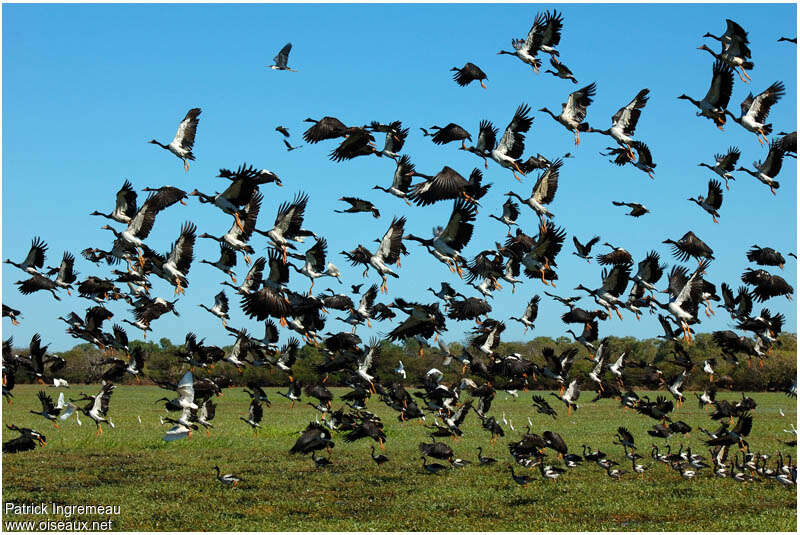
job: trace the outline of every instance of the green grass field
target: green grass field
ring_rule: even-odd
[[[534,413],[528,392],[513,401],[500,391],[490,411],[500,421],[503,411],[515,426],[492,447],[474,412],[465,420],[463,439],[451,443],[457,457],[476,461],[476,446],[483,445],[484,453],[502,462],[488,468],[474,465],[432,476],[422,470],[418,443],[431,441],[425,429],[415,421],[399,423],[395,413],[374,398],[368,408],[384,418],[389,462],[378,468],[370,458],[371,439],[348,444],[337,434],[329,468],[317,469],[309,458],[288,455],[300,429],[315,418],[315,409],[302,404],[289,411],[288,401],[267,389],[273,406],[266,409],[258,438],[239,417],[247,415],[249,397],[239,389],[228,389],[220,399],[210,438],[201,429],[192,439],[166,443],[161,439],[168,426],[158,425],[163,409],[152,401],[169,393],[154,387],[119,386],[112,396],[109,413],[116,426],[95,438],[95,425],[86,416],[80,428],[72,418],[58,428],[28,410],[39,408],[36,386],[18,385],[13,405],[3,405],[3,423],[34,428],[47,436],[47,446],[31,452],[3,456],[3,502],[121,505],[121,515],[111,518],[113,530],[306,531],[398,530],[417,531],[529,531],[602,530],[645,531],[796,531],[796,491],[769,480],[747,484],[717,479],[708,468],[692,481],[685,481],[666,465],[650,460],[650,443],[668,443],[645,434],[655,421],[620,409],[618,401],[589,402],[593,393],[581,394],[581,409],[568,418],[563,404],[548,396],[559,415],[557,420]],[[565,473],[557,483],[541,480],[538,471],[520,470],[538,478],[524,489],[513,482],[508,471],[508,443],[523,434],[528,415],[533,421],[536,434],[550,429],[561,433],[572,452],[581,453],[581,443],[600,449],[630,469],[620,446],[611,445],[617,427],[624,424],[633,434],[650,469],[641,481],[629,473],[619,482],[611,481],[600,467],[590,463]],[[796,400],[781,394],[753,394],[758,405],[749,442],[753,451],[796,455],[796,449],[780,442],[792,438],[781,430],[796,421]],[[717,428],[688,393],[687,403],[674,414],[694,427]],[[702,434],[695,431],[688,437],[674,436],[668,441],[676,451],[681,442],[706,455]],[[237,488],[224,487],[214,479],[214,464],[245,479]],[[68,520],[52,514],[47,516],[3,515],[3,520]],[[98,386],[73,386],[65,395],[76,397],[79,390],[95,394]],[[737,399],[738,393],[719,393],[717,399]],[[100,517],[79,515],[72,520],[106,520]],[[3,427],[3,440],[17,436]]]

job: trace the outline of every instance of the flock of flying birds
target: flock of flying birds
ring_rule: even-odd
[[[570,154],[552,161],[540,154],[524,159],[525,136],[532,124],[529,105],[520,104],[502,134],[488,120],[481,121],[474,143],[469,131],[456,123],[420,129],[438,146],[460,141],[460,148],[510,171],[515,179],[540,171],[528,198],[509,190],[501,214],[488,216],[507,226],[506,240],[469,258],[463,252],[472,237],[481,200],[490,188],[478,167],[466,178],[447,165],[431,176],[419,172],[402,149],[410,130],[397,121],[349,127],[334,117],[311,119],[302,139],[309,145],[341,139],[329,155],[335,163],[373,154],[396,163],[391,184],[374,188],[421,207],[452,201],[450,217],[425,238],[406,232],[406,216],[394,217],[375,242],[339,253],[351,264],[376,273],[381,284],[351,286],[354,297],[329,290],[312,294],[316,279],[343,275],[328,258],[326,237],[302,226],[310,198],[302,192],[279,205],[271,229],[257,228],[265,189],[283,185],[277,174],[242,163],[236,170],[220,169],[219,177],[229,184],[222,193],[187,192],[175,187],[143,188],[149,194],[140,206],[134,185],[125,180],[111,213],[92,212],[120,226],[104,225],[114,236],[107,248],[87,248],[80,253],[88,262],[124,267],[79,281],[73,254],[65,252],[59,266],[44,269],[47,244],[37,236],[23,262],[5,260],[31,277],[16,283],[23,295],[45,290],[59,301],[62,289],[93,301],[89,309],[60,318],[72,336],[102,349],[105,357],[97,363],[103,385],[99,393],[67,401],[40,391],[41,411],[29,411],[55,423],[82,414],[95,422],[97,434],[110,419],[109,403],[117,382],[130,373],[139,382],[147,359],[141,347],[130,348],[125,328],[115,323],[109,333],[102,326],[115,315],[105,305],[121,299],[133,307],[133,318],[121,320],[146,334],[164,313],[179,314],[175,300],[150,296],[152,275],[167,281],[181,295],[188,288],[196,238],[217,240],[220,258],[198,261],[225,273],[245,315],[264,324],[264,337],[228,326],[230,301],[223,287],[206,308],[236,340],[229,351],[207,344],[191,331],[174,357],[190,368],[177,383],[154,381],[178,397],[162,397],[166,410],[180,415],[161,419],[172,426],[163,438],[168,441],[189,437],[202,426],[208,434],[216,409],[213,397],[231,384],[222,376],[195,377],[195,368],[209,372],[218,361],[237,366],[274,367],[286,373],[291,406],[305,394],[322,417],[303,429],[290,454],[309,454],[320,468],[332,461],[315,453],[334,448],[333,433],[342,433],[345,443],[368,438],[385,450],[384,422],[366,408],[373,395],[395,411],[400,422],[416,419],[430,422],[432,442],[419,444],[425,471],[438,474],[448,466],[428,461],[428,457],[448,461],[452,469],[470,464],[437,437],[461,437],[464,420],[473,412],[494,443],[506,430],[490,411],[497,388],[518,396],[518,390],[558,384],[560,394],[550,393],[570,412],[579,409],[580,384],[591,384],[598,399],[609,398],[656,422],[648,435],[664,438],[692,430],[674,411],[684,402],[683,385],[690,373],[707,374],[707,389],[697,396],[700,406],[712,406],[719,429],[705,432],[710,458],[688,450],[662,453],[655,444],[650,455],[689,479],[709,467],[715,476],[745,481],[768,478],[788,486],[796,485],[796,466],[779,452],[773,469],[768,456],[750,452],[747,442],[756,403],[745,395],[736,403],[715,399],[714,359],[693,363],[685,349],[703,315],[712,313],[710,301],[721,301],[739,331],[716,331],[712,336],[726,362],[738,366],[740,357],[766,359],[782,328],[784,315],[754,310],[754,303],[794,294],[791,284],[765,268],[783,268],[785,256],[770,247],[753,246],[745,256],[758,267],[744,271],[737,291],[723,281],[719,288],[704,277],[714,261],[713,249],[692,232],[665,240],[677,261],[697,260],[696,268],[675,264],[666,276],[668,300],[660,301],[653,295],[668,269],[655,249],[636,263],[629,251],[606,242],[596,260],[603,267],[599,287],[576,286],[597,306],[587,310],[576,305],[581,298],[543,293],[568,308],[561,320],[579,326],[579,334],[567,329],[578,345],[559,354],[545,347],[540,364],[520,354],[502,355],[497,350],[506,324],[491,317],[490,297],[506,283],[514,289],[527,278],[552,286],[566,234],[547,207],[556,197],[560,172]],[[731,20],[720,37],[721,52],[700,46],[714,56],[710,89],[701,101],[681,94],[721,129],[729,117],[769,146],[767,158],[750,169],[735,167],[741,152],[734,146],[706,166],[729,185],[733,171],[745,171],[775,191],[783,157],[796,157],[796,131],[768,140],[773,129],[766,117],[785,91],[780,81],[742,102],[739,118],[727,110],[736,71],[744,82],[753,68],[746,31]],[[650,94],[644,88],[614,115],[607,130],[590,127],[586,118],[597,87],[593,82],[569,94],[559,114],[540,108],[574,135],[603,134],[616,142],[606,153],[617,166],[633,165],[653,178],[656,166],[648,146],[633,136]],[[508,448],[515,465],[539,469],[542,478],[554,480],[584,461],[596,463],[613,479],[647,470],[631,433],[621,426],[614,443],[623,445],[629,468],[584,444],[582,456],[571,452],[558,432],[531,433],[531,419],[526,433]],[[607,338],[599,338],[599,323],[624,310],[636,316],[656,312],[682,372],[666,380],[657,364],[612,354]],[[409,242],[415,242],[477,293],[469,297],[442,281],[432,303],[411,302],[399,297],[381,304],[378,294],[388,293],[388,278],[397,278]],[[145,243],[159,213],[191,197],[232,217],[224,235],[198,234],[195,223],[185,222],[169,252],[161,254]],[[434,367],[415,380],[419,390],[410,395],[403,383],[407,375],[401,360],[390,377],[376,377],[383,342],[417,340],[421,351],[437,342],[443,368],[459,366],[463,376],[459,383],[444,384],[442,371]],[[501,51],[540,71],[539,53],[550,55],[551,75],[579,83],[558,55],[564,17],[556,12],[538,13],[526,38],[512,40],[513,51]],[[49,353],[36,333],[25,358],[14,354],[11,337],[3,344],[3,394],[11,404],[16,376],[20,373],[56,388],[69,386],[56,375],[70,363]],[[201,109],[188,111],[170,144],[151,141],[179,158],[188,172]],[[319,348],[326,360],[316,365],[319,380],[301,386],[292,373],[302,340]],[[476,321],[469,343],[456,355],[441,338],[449,321]],[[250,381],[247,391],[252,400],[245,424],[257,431],[270,401],[258,381]],[[626,369],[643,368],[646,384],[654,389],[665,385],[673,399],[640,397],[626,384]],[[3,444],[3,452],[26,451],[45,444],[44,434],[10,425],[20,436]],[[719,180],[711,179],[707,195],[690,198],[717,221],[724,194]],[[362,325],[395,320],[387,335],[364,344],[355,331]],[[382,215],[369,200],[346,195],[341,213]],[[452,76],[461,87],[488,79],[480,67],[468,62]],[[534,294],[512,319],[533,330],[541,297]],[[334,396],[324,383],[334,373],[351,389],[340,398],[347,404],[333,411]],[[582,345],[594,366],[587,378],[569,375]],[[590,261],[599,236],[583,243],[573,236],[574,256]],[[525,234],[517,220],[529,208],[539,218],[535,234]],[[533,394],[535,411],[556,420],[558,413],[544,396]],[[269,68],[287,71],[291,44],[285,45]],[[310,281],[307,292],[289,288],[292,271]],[[641,203],[616,202],[637,218],[649,212]],[[255,257],[254,232],[267,239],[267,257]],[[214,467],[220,483],[235,486],[241,479]],[[3,304],[3,316],[17,324],[23,313]],[[533,478],[516,473],[509,460],[512,479],[523,486]],[[240,282],[235,272],[240,256],[249,268]],[[280,328],[297,333],[279,348]],[[498,462],[479,449],[477,463],[486,465]],[[372,447],[371,459],[379,465],[390,460]],[[785,392],[796,397],[796,383],[787,376]],[[557,453],[564,467],[546,459],[547,448]],[[344,331],[331,333],[332,319],[348,325]],[[277,126],[291,152],[289,129]],[[383,136],[383,149],[375,145],[376,136]]]

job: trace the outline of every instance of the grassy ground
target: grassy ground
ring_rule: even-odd
[[[580,411],[568,417],[561,403],[557,421],[535,413],[528,393],[513,401],[500,391],[491,410],[500,421],[503,411],[516,428],[492,447],[474,412],[465,421],[463,440],[451,443],[457,457],[476,461],[476,446],[502,462],[490,467],[471,466],[434,476],[422,471],[418,443],[430,441],[425,429],[415,422],[398,423],[395,413],[374,399],[369,408],[384,418],[390,462],[378,468],[369,457],[371,439],[349,444],[336,435],[331,468],[317,469],[309,458],[288,455],[297,435],[315,415],[315,409],[302,404],[289,411],[288,401],[267,390],[273,406],[265,409],[264,427],[256,438],[239,416],[246,416],[249,399],[240,389],[228,389],[220,399],[210,438],[200,431],[192,439],[166,443],[160,439],[168,427],[158,425],[163,406],[152,402],[166,393],[154,387],[117,387],[108,411],[116,426],[96,438],[93,422],[84,417],[82,428],[72,419],[58,428],[27,411],[40,408],[35,396],[40,387],[21,385],[16,387],[14,405],[3,405],[3,423],[35,428],[47,436],[47,446],[31,452],[3,456],[3,502],[122,505],[121,516],[111,518],[114,530],[248,530],[345,531],[349,530],[504,531],[624,530],[629,531],[796,531],[796,492],[770,480],[746,484],[716,479],[708,469],[693,481],[684,481],[664,464],[651,462],[649,445],[654,441],[645,432],[655,421],[621,410],[617,401],[588,402],[592,393],[583,393]],[[548,429],[560,432],[572,451],[580,453],[582,443],[601,449],[630,469],[620,446],[611,445],[617,426],[628,426],[651,468],[641,481],[629,474],[619,482],[611,481],[597,465],[585,465],[564,474],[557,483],[538,479],[524,489],[510,480],[507,443],[522,433],[530,415],[537,433]],[[750,449],[773,455],[779,450],[796,458],[796,450],[780,443],[790,437],[781,431],[796,420],[796,401],[781,394],[753,394],[757,403]],[[676,418],[695,426],[717,427],[693,401],[677,410]],[[237,488],[222,487],[214,478],[214,464],[245,479]],[[676,436],[657,444],[689,444],[696,453],[708,454],[696,430],[690,437]],[[3,520],[66,520],[52,514],[48,516],[3,515]],[[98,387],[72,387],[65,396],[77,397],[77,390],[95,393]],[[77,515],[73,520],[106,520],[99,517]],[[736,399],[738,394],[721,393],[718,399]],[[3,440],[17,436],[3,427]]]

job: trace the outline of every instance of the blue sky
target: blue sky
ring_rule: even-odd
[[[428,237],[432,226],[447,223],[451,201],[426,208],[411,207],[370,187],[390,184],[395,163],[385,158],[361,158],[338,164],[327,159],[336,142],[324,142],[287,153],[274,126],[287,125],[293,145],[301,144],[305,117],[335,116],[352,125],[399,120],[412,129],[404,150],[422,173],[434,174],[447,164],[466,176],[483,162],[451,145],[435,146],[418,129],[454,121],[476,134],[480,119],[490,119],[502,132],[519,104],[527,102],[535,112],[524,155],[541,153],[553,159],[570,150],[576,157],[566,160],[551,210],[569,235],[558,261],[558,295],[572,295],[576,285],[600,286],[600,268],[572,256],[572,235],[584,241],[594,235],[628,249],[637,261],[655,247],[670,266],[676,262],[662,239],[677,239],[691,229],[714,249],[716,258],[706,278],[738,287],[747,262],[745,252],[755,243],[788,253],[796,248],[796,162],[786,158],[777,195],[743,172],[725,193],[720,225],[687,198],[705,193],[711,172],[696,165],[733,145],[740,147],[744,167],[766,156],[753,135],[731,121],[722,133],[677,96],[684,93],[701,100],[709,87],[713,57],[695,48],[705,43],[717,51],[720,44],[701,35],[724,33],[726,17],[741,23],[748,32],[755,66],[750,86],[736,78],[729,109],[735,114],[749,91],[760,92],[778,79],[786,84],[786,94],[769,116],[777,132],[797,129],[796,46],[776,39],[796,35],[796,5],[559,5],[565,19],[560,58],[577,75],[579,86],[543,73],[536,75],[516,58],[496,55],[515,38],[524,38],[535,16],[552,5],[3,5],[3,257],[20,261],[37,234],[49,243],[48,265],[56,265],[65,249],[77,255],[80,278],[110,273],[78,256],[85,246],[109,248],[113,235],[99,228],[108,221],[87,215],[94,210],[111,211],[115,193],[127,177],[137,189],[171,184],[187,191],[220,192],[227,181],[215,178],[219,170],[246,162],[280,174],[284,188],[266,187],[258,228],[271,229],[278,205],[302,189],[311,195],[305,226],[328,238],[330,259],[344,272],[345,285],[324,278],[314,288],[349,292],[349,284],[361,282],[361,269],[350,267],[338,252],[382,236],[393,215],[408,215],[407,232]],[[645,86],[652,90],[635,135],[649,145],[658,164],[655,181],[633,167],[618,168],[599,155],[611,139],[586,133],[577,148],[570,133],[537,108],[558,110],[572,90],[596,81],[597,93],[587,119],[593,127],[608,128],[611,116]],[[73,310],[82,315],[91,302],[63,293],[61,303],[44,293],[22,297],[13,282],[27,278],[20,270],[3,265],[3,303],[24,311],[23,323],[15,328],[4,318],[3,337],[13,334],[17,344],[25,344],[36,331],[57,350],[76,344],[56,317]],[[188,291],[179,303],[180,319],[170,315],[153,322],[153,340],[166,336],[179,343],[189,329],[202,332],[210,343],[229,343],[217,320],[196,304],[211,305],[224,277],[214,268],[194,262]],[[544,296],[542,283],[528,279],[513,295],[507,286],[491,302],[497,320],[520,314],[534,292],[543,297],[536,329],[523,337],[521,326],[510,321],[504,340],[563,335],[562,306]],[[484,180],[495,184],[483,201],[473,239],[465,250],[469,257],[505,238],[505,227],[487,216],[498,212],[510,188],[526,197],[537,176],[533,172],[521,185],[491,161]],[[397,296],[429,302],[435,298],[423,289],[445,280],[464,290],[458,278],[411,241],[398,280],[390,279],[388,301]],[[167,251],[184,221],[195,221],[200,233],[223,234],[231,218],[191,197],[187,207],[177,205],[160,214],[147,244],[157,250]],[[185,175],[178,158],[144,141],[155,138],[167,144],[188,108],[202,107],[191,171]],[[655,314],[638,321],[629,312],[600,324],[600,335],[655,336],[661,332]],[[361,195],[377,204],[383,217],[335,214],[340,195]],[[456,86],[449,70],[468,61],[478,64],[488,75],[487,88]],[[298,73],[278,72],[263,68],[288,40],[294,44],[289,61]],[[642,201],[653,213],[634,221],[610,201]],[[795,303],[778,297],[764,305],[787,316],[788,330],[796,330]],[[231,290],[232,323],[262,334],[261,325],[244,317]],[[731,323],[725,311],[697,326],[698,331],[727,329]],[[217,260],[217,243],[198,239],[195,257]],[[445,340],[458,341],[473,324],[449,322]],[[536,233],[536,216],[525,207],[519,222],[528,234]],[[131,317],[126,304],[111,304],[115,322]],[[172,298],[172,288],[154,277],[154,294]],[[797,264],[789,258],[782,276],[794,286]],[[265,256],[266,239],[256,235],[252,244]],[[306,291],[308,280],[295,275],[293,289]],[[335,332],[348,326],[329,318],[327,328]],[[393,327],[386,321],[377,328],[386,333]],[[240,258],[237,275],[246,273]]]

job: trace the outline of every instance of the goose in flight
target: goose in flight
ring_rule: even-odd
[[[174,139],[167,145],[161,143],[154,139],[150,140],[149,143],[158,145],[162,148],[171,152],[183,161],[185,173],[189,170],[188,160],[195,161],[192,151],[194,143],[199,116],[201,112],[201,108],[193,108],[188,111],[186,115],[179,125]]]
[[[288,67],[288,58],[292,47],[292,43],[287,43],[279,52],[273,59],[274,64],[265,66],[275,70],[283,70],[293,72],[298,72],[294,69]]]

